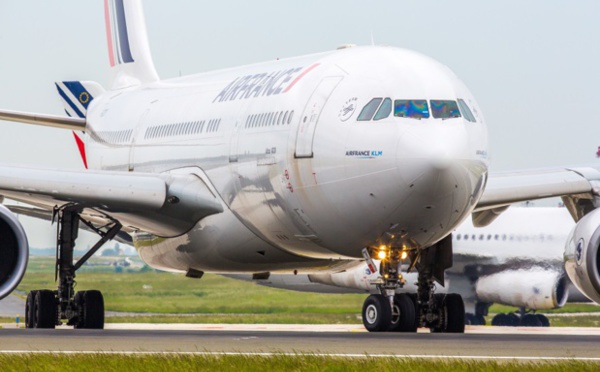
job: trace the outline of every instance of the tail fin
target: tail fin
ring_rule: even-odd
[[[86,81],[81,82],[77,81],[65,81],[55,83],[63,104],[66,114],[71,117],[77,117],[82,119],[86,119],[88,106],[94,98],[105,92],[104,88],[96,82]],[[85,144],[82,138],[85,132],[78,133],[73,131],[75,141],[85,168],[88,169],[87,158],[85,148]]]
[[[68,116],[73,117],[85,118],[87,115],[87,109],[92,100],[104,92],[104,88],[99,84],[95,82],[87,81],[80,82],[78,81],[55,82],[59,94],[63,103],[64,109]]]
[[[114,90],[156,81],[160,80],[154,66],[150,52],[141,0],[104,0],[106,29],[111,76],[110,88]]]

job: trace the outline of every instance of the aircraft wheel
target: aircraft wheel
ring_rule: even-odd
[[[396,332],[416,332],[417,328],[416,313],[416,308],[412,299],[407,294],[399,294],[394,297],[394,303],[389,331]]]
[[[486,320],[484,316],[482,315],[474,315],[474,323],[471,324],[476,325],[485,326],[486,324]]]
[[[538,319],[540,322],[542,327],[550,327],[550,323],[548,318],[545,315],[541,314],[535,314]]]
[[[486,325],[486,321],[484,316],[482,315],[476,315],[471,313],[467,313],[465,316],[465,325],[473,325],[477,326]]]
[[[465,316],[464,303],[461,296],[458,294],[452,293],[445,296],[444,303],[444,307],[446,311],[447,320],[446,326],[444,331],[447,333],[464,333],[465,327]]]
[[[507,314],[501,313],[499,313],[493,317],[491,324],[493,326],[507,326],[508,324],[508,318]]]
[[[103,329],[104,325],[104,304],[103,297],[100,291],[94,290],[89,290],[76,293],[75,299],[79,301],[79,307],[80,305],[82,310],[81,312],[82,316],[75,328],[92,329]]]
[[[390,327],[392,319],[392,313],[389,301],[385,296],[378,294],[368,296],[363,305],[362,314],[363,323],[366,329],[370,332],[382,332],[387,331]]]
[[[525,327],[541,327],[542,325],[541,321],[540,320],[536,315],[537,314],[526,314],[522,316],[522,317],[519,325]]]
[[[57,310],[56,299],[53,291],[49,290],[40,290],[35,294],[34,305],[33,328],[48,328],[52,329],[55,328],[57,319]]]
[[[86,291],[80,291],[75,294],[73,301],[74,305],[79,309],[80,314],[77,320],[74,324],[74,328],[77,329],[82,329],[84,325],[83,304],[83,293]]]
[[[35,298],[38,291],[37,290],[33,290],[28,293],[26,300],[25,313],[25,322],[26,328],[34,328],[34,322],[35,316],[34,307]]]
[[[521,321],[519,317],[514,313],[511,313],[507,314],[507,324],[505,325],[514,327],[519,326],[519,325]]]
[[[464,333],[465,323],[465,318],[464,303],[461,296],[458,294],[453,293],[449,294],[436,294],[435,297],[438,304],[440,319],[439,324],[430,328],[431,333]]]

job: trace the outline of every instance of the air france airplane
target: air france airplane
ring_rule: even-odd
[[[571,296],[564,268],[563,257],[566,238],[575,224],[566,208],[547,208],[525,207],[508,209],[492,225],[482,228],[475,228],[469,218],[453,232],[453,267],[446,270],[445,287],[436,284],[435,293],[457,292],[463,297],[466,314],[465,321],[472,325],[485,325],[489,307],[494,303],[520,308],[518,313],[498,314],[492,319],[492,325],[517,326],[550,326],[549,320],[542,314],[535,314],[530,311],[550,309],[562,307]],[[266,276],[243,274],[226,275],[233,278],[254,282],[265,286],[299,291],[323,293],[377,293],[374,284],[380,279],[379,272],[373,272],[364,264],[341,272],[296,275],[290,274],[277,274]],[[418,276],[413,273],[403,275],[408,283],[402,288],[397,288],[397,294],[408,293],[414,296]],[[391,322],[398,322],[397,315]],[[376,267],[380,263],[374,259]]]
[[[440,332],[464,332],[464,304],[459,294],[433,294],[434,282],[444,283],[444,271],[452,265],[452,231],[472,213],[478,226],[488,224],[511,203],[549,196],[564,196],[575,220],[594,216],[599,172],[594,168],[546,170],[499,175],[488,175],[487,129],[482,111],[470,91],[448,67],[419,53],[392,47],[355,47],[161,81],[152,62],[140,0],[105,0],[104,7],[111,79],[107,89],[94,82],[60,82],[56,84],[68,117],[2,110],[0,119],[72,130],[88,171],[0,166],[0,195],[29,204],[28,208],[1,209],[0,298],[15,289],[27,267],[27,236],[12,211],[55,221],[58,225],[57,264],[58,288],[32,291],[27,297],[26,327],[52,328],[65,322],[77,328],[104,328],[104,302],[100,291],[74,291],[76,270],[103,244],[112,238],[131,239],[143,261],[159,269],[185,272],[187,276],[199,278],[205,273],[310,273],[339,271],[380,258],[378,291],[366,299],[363,308],[364,324],[369,331],[380,332],[392,329],[392,313],[400,313],[398,330],[414,332],[419,325]],[[78,262],[73,262],[73,250],[80,224],[102,237]],[[418,295],[414,298],[394,293],[406,283],[401,270],[403,264],[418,275]],[[598,265],[587,266],[582,286],[600,293],[591,278]],[[586,258],[596,255],[596,247],[577,248],[579,271]],[[586,234],[600,215],[577,234]]]

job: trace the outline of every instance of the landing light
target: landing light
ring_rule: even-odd
[[[406,251],[402,251],[401,255],[401,259],[403,260],[407,258],[408,255]]]
[[[380,250],[378,253],[378,257],[380,260],[384,260],[386,257],[386,252],[384,250]]]

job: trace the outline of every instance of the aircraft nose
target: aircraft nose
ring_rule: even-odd
[[[437,127],[419,128],[417,130],[404,132],[398,140],[396,158],[401,163],[405,163],[406,159],[411,159],[419,164],[423,171],[428,169],[441,171],[446,170],[452,166],[457,160],[469,158],[468,147],[468,137],[466,132],[459,127]]]
[[[401,181],[399,186],[398,195],[402,195],[402,210],[411,212],[410,220],[403,222],[408,231],[412,231],[416,240],[423,243],[437,239],[451,226],[455,226],[469,213],[477,199],[482,185],[482,178],[487,168],[470,153],[469,139],[466,133],[459,128],[439,128],[405,132],[398,140],[396,158],[398,174]]]

